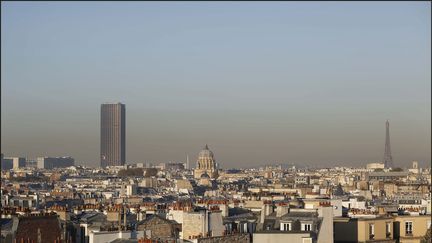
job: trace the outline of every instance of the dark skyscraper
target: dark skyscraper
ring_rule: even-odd
[[[101,104],[101,140],[100,145],[101,165],[102,167],[111,166],[119,166],[125,164],[125,120],[125,105],[120,103],[114,104]]]
[[[391,154],[390,140],[389,129],[389,122],[387,119],[386,124],[386,138],[385,145],[384,162],[385,168],[389,168],[393,167],[393,162]]]

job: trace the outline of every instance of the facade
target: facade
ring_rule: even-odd
[[[385,167],[384,163],[381,163],[377,162],[375,163],[368,163],[366,167],[369,170],[380,169],[384,169]]]
[[[167,214],[167,219],[172,220],[182,225],[181,232],[180,230],[179,235],[180,239],[189,240],[196,239],[204,237],[213,237],[224,236],[225,228],[223,224],[222,210],[217,206],[201,207],[199,206],[195,207],[189,202],[178,202],[171,205]]]
[[[41,169],[45,169],[62,168],[67,167],[74,166],[75,162],[73,158],[71,157],[38,157],[37,160],[37,168]]]
[[[145,238],[155,240],[161,240],[165,241],[168,240],[172,241],[174,239],[178,238],[179,234],[181,230],[181,225],[176,222],[176,221],[163,218],[157,215],[153,215],[138,223],[137,228],[137,232],[142,232]]]
[[[165,170],[184,170],[185,168],[184,164],[182,163],[168,163],[166,164],[165,165]]]
[[[271,204],[266,203],[263,208],[260,222],[257,226],[257,230],[253,234],[253,242],[282,243],[286,242],[301,243],[322,243],[333,242],[333,214],[331,204],[322,204],[319,208],[310,210],[306,209],[289,209],[273,212]],[[277,205],[283,210],[284,205]]]
[[[125,105],[120,103],[114,104],[101,104],[101,130],[100,153],[101,165],[102,167],[111,166],[120,166],[125,164],[126,156],[126,147],[125,145],[126,137],[125,131],[126,127],[125,114]]]
[[[34,160],[26,159],[26,167],[29,168],[37,168],[37,160]]]
[[[124,240],[126,241],[132,237],[131,231],[91,231],[90,230],[88,239],[89,237],[88,243],[110,242],[116,242],[116,240]],[[143,236],[138,234],[136,237],[141,236]]]
[[[12,169],[16,170],[17,169],[26,167],[26,158],[18,157],[4,157],[3,153],[2,155],[1,153],[1,162],[2,170],[7,170]]]
[[[399,243],[420,243],[423,236],[425,236],[426,232],[431,226],[431,219],[430,215],[418,215],[414,216],[406,215],[400,215],[395,218],[395,237]]]
[[[408,177],[408,172],[371,172],[367,174],[367,180],[388,181],[392,182],[405,179]]]
[[[334,218],[334,242],[337,243],[372,242],[392,243],[396,242],[393,236],[394,234],[394,228],[393,224],[394,220],[392,217],[384,217],[364,218]]]
[[[203,150],[199,153],[197,163],[197,167],[194,171],[194,178],[196,179],[200,179],[202,175],[206,174],[212,179],[217,178],[218,176],[217,166],[216,161],[215,161],[213,152],[209,150],[208,146],[206,144]]]
[[[420,171],[418,163],[418,161],[412,161],[412,168],[407,170],[410,172],[416,174],[418,174]]]
[[[5,155],[1,154],[1,170],[9,170],[13,168],[13,162],[12,160],[5,157],[3,156]]]
[[[427,229],[431,228],[431,220],[430,215],[418,215],[414,216],[408,215],[399,215],[394,217],[388,216],[369,218],[335,218],[334,223],[335,243],[341,242],[388,242],[411,243],[420,243],[422,238],[426,233]]]
[[[13,169],[17,169],[26,167],[26,159],[21,157],[14,157],[13,160]]]
[[[295,183],[296,185],[303,184],[307,184],[305,185],[309,184],[310,180],[310,177],[308,176],[296,176],[295,179]]]
[[[10,198],[6,204],[7,205],[11,206],[26,207],[32,208],[33,207],[37,207],[38,205],[39,199],[37,195],[31,195],[27,196],[22,196],[14,197]]]

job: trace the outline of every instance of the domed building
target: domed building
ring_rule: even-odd
[[[200,186],[204,186],[211,187],[212,185],[210,176],[205,172],[204,171],[204,175],[203,173],[200,178],[198,183]]]
[[[195,179],[199,179],[203,178],[201,177],[202,175],[206,176],[206,175],[213,179],[218,177],[217,164],[214,158],[214,156],[213,152],[209,150],[207,144],[206,144],[203,150],[199,153],[197,162],[197,166],[195,170],[194,171],[194,177]]]

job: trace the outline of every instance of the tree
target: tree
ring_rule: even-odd
[[[156,176],[158,171],[156,168],[146,168],[144,171],[144,177],[149,177]]]

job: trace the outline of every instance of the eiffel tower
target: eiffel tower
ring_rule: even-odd
[[[385,168],[392,168],[393,166],[393,160],[391,154],[390,140],[389,129],[389,122],[387,119],[386,124],[386,136],[385,147],[384,158],[384,162]]]

